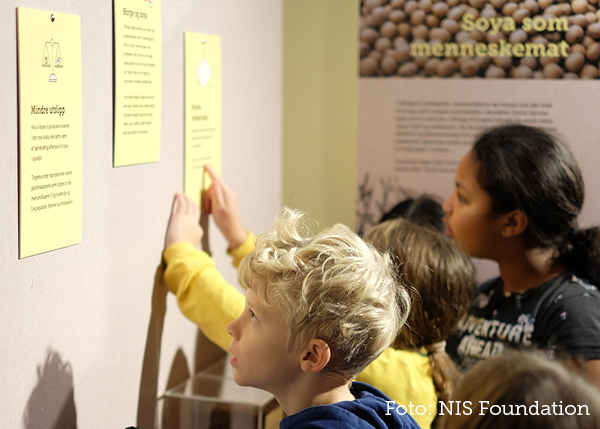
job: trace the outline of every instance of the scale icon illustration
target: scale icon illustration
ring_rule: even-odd
[[[63,68],[63,61],[60,46],[58,42],[54,42],[52,38],[50,41],[45,42],[43,55],[42,62],[42,67],[51,67],[52,71],[49,78],[49,82],[57,82],[57,78],[55,74],[54,75],[55,68]]]

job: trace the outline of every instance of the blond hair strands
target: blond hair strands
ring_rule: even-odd
[[[378,252],[372,245],[365,242],[347,227],[340,224],[327,228],[312,236],[307,232],[305,215],[297,211],[285,208],[276,220],[273,231],[256,236],[255,251],[242,260],[239,270],[240,283],[255,292],[262,303],[282,310],[285,322],[290,331],[288,348],[299,349],[315,337],[324,340],[332,351],[332,356],[324,371],[353,378],[389,346],[406,320],[410,310],[410,299],[406,289],[396,277],[390,255]]]

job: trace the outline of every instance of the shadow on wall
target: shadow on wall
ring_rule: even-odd
[[[68,362],[63,362],[58,352],[49,349],[43,366],[37,366],[38,382],[29,399],[23,417],[23,424],[26,429],[50,428],[55,429],[77,429],[77,416],[74,398],[73,374],[71,366]]]
[[[166,309],[166,301],[168,289],[164,282],[165,263],[162,259],[156,270],[155,274],[152,298],[152,306],[142,367],[137,415],[137,427],[141,429],[151,429],[156,427],[157,419],[158,379],[162,336]],[[193,374],[225,356],[225,352],[205,337],[202,332],[198,329],[196,341],[195,355],[193,361]],[[183,351],[180,347],[174,356],[166,388],[169,389],[181,383],[190,377],[189,364]],[[200,222],[205,232],[201,248],[210,254],[208,238],[208,215],[202,214]],[[179,424],[177,412],[171,412],[172,420],[165,420],[161,422],[163,428],[178,428]],[[166,413],[162,413],[164,418]]]
[[[158,389],[158,380],[161,340],[166,310],[166,298],[168,290],[163,280],[164,268],[164,262],[161,261],[155,272],[154,286],[152,297],[152,307],[150,320],[148,328],[146,346],[143,361],[138,402],[137,419],[137,427],[142,428],[154,428],[156,419],[156,405]]]
[[[168,291],[163,279],[165,265],[161,262],[155,272],[151,315],[148,328],[146,346],[143,360],[137,414],[137,428],[155,428],[157,413],[158,382],[161,342],[166,310],[166,299]],[[194,374],[225,355],[223,351],[211,342],[198,329],[196,341],[196,347],[193,365]],[[171,388],[187,379],[190,375],[188,361],[181,347],[174,356],[166,388]],[[163,427],[179,427],[177,422],[163,422]]]
[[[180,347],[177,351],[172,364],[166,388],[169,389],[184,381],[190,376],[189,372],[187,359],[182,349]],[[168,399],[166,399],[163,405],[161,428],[166,429],[177,429],[181,427],[180,418],[180,401],[172,401],[169,405],[170,411],[166,410]]]
[[[181,416],[189,416],[193,401],[174,398],[165,398],[163,404],[161,426],[162,429],[177,429],[189,427],[190,423],[186,421],[181,421]],[[194,366],[194,374],[195,374],[225,356],[225,352],[205,337],[201,330],[198,329],[197,333]],[[191,376],[188,370],[189,365],[185,354],[180,347],[176,353],[172,363],[166,388],[170,389],[182,383]],[[214,396],[219,396],[216,392]],[[216,417],[211,414],[211,418]],[[210,425],[207,427],[214,427]]]
[[[225,356],[226,352],[222,350],[205,336],[199,328],[197,334],[194,361],[193,373],[195,374]],[[212,255],[209,240],[209,215],[202,211],[200,219],[200,224],[204,232],[201,245],[203,250],[210,255]]]

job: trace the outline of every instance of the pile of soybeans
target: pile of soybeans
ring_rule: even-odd
[[[360,76],[483,77],[487,78],[584,79],[599,78],[600,42],[600,19],[599,0],[577,0],[571,1],[535,0],[516,1],[498,0],[448,0],[444,1],[422,0],[363,0],[361,7],[360,28]]]

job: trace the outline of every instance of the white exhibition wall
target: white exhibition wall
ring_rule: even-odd
[[[0,155],[0,352],[2,363],[0,370],[0,428],[121,428],[132,426],[147,427],[154,419],[153,395],[163,393],[168,382],[181,378],[215,355],[213,349],[197,338],[197,328],[180,314],[173,296],[168,295],[163,313],[164,296],[153,294],[155,271],[160,262],[173,193],[183,189],[183,32],[189,31],[219,35],[222,39],[223,125],[222,176],[238,193],[242,220],[255,233],[268,229],[281,204],[282,30],[282,2],[274,0],[242,1],[180,0],[162,1],[162,122],[160,162],[119,168],[112,168],[113,122],[113,13],[111,1],[87,2],[76,0],[3,0],[0,4],[0,23],[4,60],[0,64],[0,111],[2,116]],[[18,107],[16,7],[27,7],[81,16],[83,104],[83,221],[81,244],[18,260]],[[230,282],[236,282],[236,274],[225,254],[226,243],[211,222],[209,240],[218,265]]]

